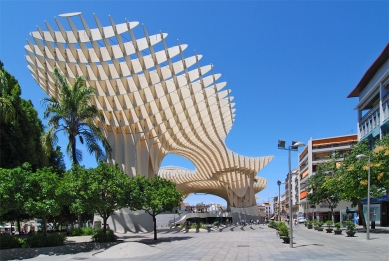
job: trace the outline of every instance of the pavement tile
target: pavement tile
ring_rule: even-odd
[[[364,233],[357,233],[357,237],[349,238],[345,236],[335,236],[331,234],[314,231],[301,226],[294,228],[294,247],[290,248],[289,244],[284,244],[276,235],[275,230],[264,226],[255,226],[251,229],[236,227],[232,230],[226,229],[221,232],[216,232],[185,233],[172,230],[163,230],[158,235],[160,239],[171,238],[170,242],[162,241],[149,246],[163,250],[155,255],[142,256],[142,260],[260,260],[266,261],[289,260],[370,260],[389,260],[389,227],[387,233],[371,234],[371,240],[367,241]],[[41,255],[32,256],[29,260],[39,261],[64,260],[74,261],[76,257],[86,257],[91,261],[121,260],[113,258],[98,258],[92,256],[93,251],[76,253],[61,253],[50,257],[49,252],[39,249]],[[138,234],[117,235],[126,242],[136,242],[144,238],[151,238],[153,233],[143,233],[140,239]],[[84,238],[71,237],[72,241],[79,244],[88,240]],[[140,260],[129,256],[127,259],[134,260]],[[0,255],[3,259],[3,249]],[[179,239],[185,237],[184,241]]]

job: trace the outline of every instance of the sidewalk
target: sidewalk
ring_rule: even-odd
[[[216,231],[208,232],[202,228],[198,234],[193,228],[187,233],[176,230],[159,230],[157,242],[153,241],[153,233],[137,234],[117,234],[122,242],[107,244],[85,243],[86,237],[68,238],[74,241],[85,241],[80,243],[70,244],[65,247],[60,247],[59,251],[53,248],[50,251],[39,249],[30,260],[39,261],[64,260],[115,260],[119,257],[129,260],[261,260],[372,260],[389,260],[389,233],[378,233],[372,232],[370,236],[371,240],[366,240],[366,234],[358,231],[355,237],[346,237],[346,235],[336,235],[309,229],[301,225],[294,229],[294,247],[290,248],[290,244],[284,244],[276,234],[276,230],[261,225],[251,227],[224,227],[221,232]],[[68,253],[65,248],[73,245],[72,251]],[[140,246],[133,242],[145,243],[145,245]],[[141,252],[142,256],[136,256]],[[387,228],[381,230],[389,231]],[[79,252],[74,252],[76,248]]]

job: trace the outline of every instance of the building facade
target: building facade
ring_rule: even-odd
[[[350,152],[352,146],[358,142],[358,136],[354,134],[352,135],[348,135],[333,137],[318,139],[310,139],[302,152],[298,155],[299,165],[299,174],[297,177],[298,181],[295,189],[297,193],[298,203],[297,203],[299,211],[300,212],[309,219],[316,218],[320,220],[324,220],[331,219],[330,209],[324,203],[317,206],[311,206],[308,201],[307,197],[309,193],[307,189],[307,179],[316,173],[317,165],[321,163],[329,160],[329,157],[334,154],[336,155],[335,160],[338,162],[342,161]],[[337,222],[342,219],[341,215],[347,207],[351,207],[351,202],[341,202],[335,210],[335,219]]]
[[[389,130],[389,51],[389,43],[380,55],[366,72],[355,88],[353,90],[348,96],[348,98],[359,98],[358,105],[354,108],[357,112],[357,118],[358,140],[369,140],[370,147],[373,148],[375,140],[379,139],[388,134]]]
[[[368,69],[363,76],[357,85],[348,96],[348,98],[358,98],[358,103],[355,109],[357,112],[357,118],[358,140],[367,140],[369,143],[370,149],[373,149],[376,141],[389,134],[389,44],[387,44],[382,52]],[[385,226],[389,226],[389,203],[387,195],[382,195],[381,197],[371,200],[370,219],[371,220],[375,221],[376,225]],[[367,211],[367,200],[365,199],[360,202],[363,204],[365,218]]]

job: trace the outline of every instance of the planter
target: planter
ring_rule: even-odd
[[[325,229],[323,227],[319,227],[318,226],[317,231],[323,231]]]
[[[286,236],[284,236],[279,238],[283,239],[284,243],[290,243],[290,238]]]
[[[314,227],[311,225],[307,225],[308,229],[312,229]]]
[[[327,233],[332,233],[333,229],[329,228],[326,229]]]
[[[334,234],[337,235],[341,235],[342,234],[342,230],[338,229],[340,230],[334,230]]]
[[[315,225],[314,230],[318,230],[318,227],[316,226]]]
[[[356,232],[354,231],[346,231],[347,236],[350,237],[354,237],[354,236]]]
[[[282,233],[277,234],[281,237],[280,238],[284,237],[286,235]]]

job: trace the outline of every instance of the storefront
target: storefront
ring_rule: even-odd
[[[367,210],[367,199],[364,199],[360,202],[363,206],[363,212],[365,220],[367,219],[367,213],[369,212],[370,216],[370,220],[373,222],[374,221],[376,226],[387,226],[389,225],[388,214],[388,198],[387,195],[376,198],[370,200],[370,211]]]

